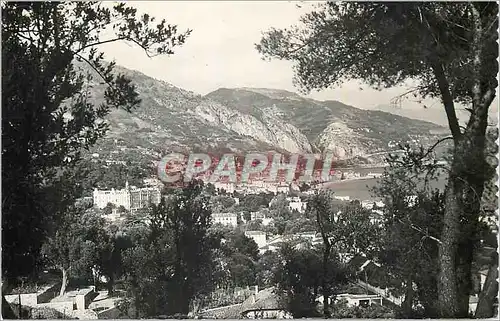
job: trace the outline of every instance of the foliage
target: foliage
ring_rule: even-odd
[[[337,290],[332,285],[331,281],[332,275],[329,274],[331,264],[330,259],[333,253],[338,252],[348,254],[368,253],[377,246],[378,235],[380,231],[377,225],[372,223],[370,219],[370,211],[363,209],[358,200],[347,204],[334,202],[331,191],[325,190],[313,195],[309,199],[307,204],[306,215],[311,218],[315,219],[316,223],[317,232],[320,233],[323,241],[322,248],[323,255],[322,260],[322,272],[323,312],[325,317],[329,317],[331,312],[329,306],[331,294]]]
[[[255,284],[256,272],[256,263],[259,254],[257,245],[254,240],[246,236],[243,231],[236,229],[224,235],[226,241],[222,247],[224,257],[223,259],[230,273],[231,285],[239,287],[250,286]]]
[[[437,317],[437,309],[436,304],[437,296],[438,258],[439,235],[442,228],[444,211],[444,194],[438,190],[430,190],[426,181],[433,175],[424,175],[425,170],[421,170],[421,174],[416,176],[409,175],[408,169],[393,162],[390,167],[386,170],[378,186],[375,190],[376,194],[384,198],[385,207],[383,208],[384,224],[384,231],[380,245],[379,254],[375,254],[383,265],[388,268],[387,272],[393,277],[400,281],[392,284],[401,284],[394,289],[406,297],[402,312],[405,317],[413,317],[416,312],[412,307],[418,303],[423,304],[426,317]]]
[[[107,277],[107,282],[108,296],[113,294],[115,280],[120,278],[125,272],[125,268],[123,256],[125,251],[133,246],[131,237],[116,229],[108,228],[105,239],[104,239],[100,250],[97,264],[98,272],[101,275]]]
[[[269,287],[274,286],[276,281],[275,276],[282,263],[279,255],[271,251],[267,251],[262,254],[257,262],[256,267],[256,282],[259,288],[265,288]]]
[[[331,252],[328,260],[329,264],[325,270],[323,262],[323,251],[321,248],[305,247],[298,249],[291,244],[285,243],[280,250],[279,257],[281,263],[276,268],[273,281],[277,284],[277,292],[282,301],[294,318],[307,317],[315,317],[319,316],[319,311],[317,311],[317,297],[327,291],[328,295],[333,294],[349,281],[349,272],[346,265],[341,263],[337,253]]]
[[[377,242],[380,231],[377,225],[370,221],[371,212],[361,206],[360,201],[353,201],[348,203],[338,202],[333,199],[333,193],[327,190],[311,196],[308,201],[306,212],[307,217],[316,221],[316,231],[322,235],[323,241],[333,247],[338,251],[354,254],[363,253],[368,254],[373,249],[377,248]]]
[[[280,194],[275,197],[272,201],[270,208],[271,217],[276,218],[282,218],[286,220],[288,220],[292,218],[292,213],[288,207],[289,203],[286,198],[286,195],[282,194]]]
[[[300,251],[296,250],[290,244],[284,244],[280,251],[280,257],[282,262],[275,274],[274,279],[277,285],[277,293],[287,309],[295,318],[320,316],[316,310],[316,298],[319,294],[321,283],[322,268],[321,267],[321,256],[313,250]]]
[[[224,195],[217,195],[219,196],[215,196],[211,197],[211,201],[212,207],[213,212],[224,212],[229,210],[230,208],[234,206],[236,202],[235,201],[232,197]]]
[[[252,194],[242,195],[240,198],[240,202],[238,206],[238,209],[245,211],[254,212],[259,210],[264,207],[267,207],[272,198],[271,194],[259,193],[261,194]]]
[[[183,189],[174,194],[172,198],[164,199],[158,206],[152,208],[151,217],[150,232],[131,248],[125,251],[126,283],[128,298],[124,303],[124,308],[135,309],[136,313],[135,317],[183,314],[187,314],[191,303],[195,300],[199,299],[211,292],[217,282],[220,270],[215,260],[220,243],[221,234],[217,232],[211,233],[209,229],[211,222],[210,218],[211,214],[207,197],[202,194],[203,186],[198,182],[192,182]]]
[[[132,186],[142,187],[144,178],[151,176],[152,172],[152,169],[145,166],[141,166],[136,164],[131,164],[127,165],[121,164],[105,164],[102,162],[96,162],[83,159],[79,162],[77,166],[83,177],[79,183],[80,183],[82,190],[82,194],[90,196],[92,195],[92,191],[96,188],[103,190],[116,189],[123,189],[125,186],[125,182],[128,182]]]
[[[279,30],[273,29],[265,34],[257,48],[264,56],[290,60],[295,63],[295,81],[303,90],[322,89],[353,79],[361,80],[379,89],[400,85],[410,80],[417,84],[414,89],[397,98],[400,100],[412,92],[415,96],[440,98],[444,107],[453,141],[453,150],[450,165],[442,230],[440,234],[438,292],[439,313],[440,317],[468,317],[469,294],[472,289],[471,273],[474,248],[479,240],[480,230],[478,224],[484,184],[489,178],[491,172],[486,163],[485,150],[485,138],[489,108],[496,94],[498,66],[498,32],[498,5],[493,2],[475,3],[455,2],[424,3],[380,2],[373,3],[355,2],[329,2],[301,18],[302,26]],[[467,103],[470,116],[465,127],[460,126],[456,114],[455,103]]]
[[[336,319],[353,318],[357,318],[380,319],[378,318],[390,319],[395,317],[394,311],[387,307],[375,304],[373,304],[367,307],[362,307],[357,305],[353,306],[349,306],[346,300],[339,300],[332,305],[332,317]]]
[[[91,146],[106,133],[107,125],[103,120],[112,108],[117,107],[130,111],[141,102],[134,86],[124,75],[113,73],[114,63],[104,63],[103,54],[96,49],[99,44],[120,41],[127,41],[142,47],[148,55],[172,54],[174,47],[183,44],[189,32],[178,33],[176,26],[169,25],[164,21],[158,22],[148,14],[138,16],[136,10],[121,2],[110,6],[98,2],[2,2],[2,9],[2,183],[2,231],[3,273],[10,278],[32,272],[38,261],[41,243],[51,222],[74,202],[78,176],[70,170],[78,162],[82,150]],[[77,71],[72,63],[76,60],[84,61],[93,68],[107,85],[104,101],[98,105],[91,104],[87,83],[91,77]],[[110,38],[104,38],[104,30],[109,31]],[[21,233],[27,230],[31,233]]]
[[[64,295],[71,273],[75,276],[85,276],[89,274],[90,268],[97,264],[101,246],[106,243],[106,236],[103,219],[91,211],[85,212],[77,208],[70,208],[58,224],[58,228],[47,239],[42,248],[42,253],[47,261],[54,267],[58,269],[62,272],[62,282],[60,295]]]
[[[379,88],[391,87],[410,79],[420,82],[416,92],[424,96],[428,95],[440,97],[441,92],[432,69],[437,62],[443,63],[450,83],[451,96],[463,101],[470,101],[472,97],[472,80],[475,76],[473,64],[467,63],[473,61],[473,22],[471,8],[465,3],[372,3],[335,3],[331,2],[302,17],[300,26],[282,30],[272,29],[265,34],[257,48],[265,57],[290,60],[296,63],[296,82],[306,90],[325,88],[338,84],[348,79],[360,79]],[[484,44],[484,79],[496,78],[497,65],[495,63],[497,53],[495,25],[495,3],[485,3],[474,7],[482,13],[486,30],[482,40]],[[490,86],[497,86],[493,82]]]

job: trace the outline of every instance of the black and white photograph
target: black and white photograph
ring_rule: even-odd
[[[497,319],[499,290],[498,221],[499,89],[499,2],[425,1],[421,2],[321,1],[1,1],[1,130],[2,136],[1,173],[2,319]]]

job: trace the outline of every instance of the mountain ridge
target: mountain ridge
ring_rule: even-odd
[[[427,143],[435,139],[447,130],[443,127],[429,122],[414,120],[384,112],[364,110],[335,101],[317,101],[286,90],[267,88],[220,88],[205,95],[200,95],[175,86],[165,81],[152,78],[140,72],[117,66],[115,71],[131,78],[143,102],[130,113],[118,110],[112,111],[107,118],[111,130],[92,152],[114,159],[121,158],[121,151],[141,150],[143,154],[156,158],[168,151],[195,151],[254,152],[275,151],[285,153],[321,153],[332,152],[340,159],[360,158],[373,153],[391,149],[396,143],[409,141]],[[93,99],[97,101],[103,97],[104,85],[93,81],[91,90]]]

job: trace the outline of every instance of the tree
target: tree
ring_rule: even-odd
[[[298,250],[291,244],[285,244],[280,248],[279,257],[282,262],[278,266],[274,275],[274,281],[277,285],[277,292],[284,305],[294,318],[311,317],[315,317],[319,316],[316,310],[316,299],[320,292],[321,282],[323,273],[321,259],[321,254],[312,249]]]
[[[484,184],[491,172],[485,161],[484,152],[488,110],[496,94],[498,65],[497,61],[498,51],[497,37],[498,19],[498,6],[495,2],[472,3],[414,3],[382,2],[375,3],[331,2],[300,19],[304,26],[280,30],[273,29],[266,33],[257,48],[264,56],[288,60],[295,62],[296,81],[304,91],[327,88],[349,79],[358,79],[380,89],[401,84],[410,79],[418,84],[410,93],[424,97],[440,97],[447,116],[453,144],[452,160],[449,169],[443,229],[440,234],[438,291],[439,312],[441,317],[467,317],[469,294],[472,286],[471,277],[472,256],[477,237],[477,226],[480,202]],[[470,117],[465,127],[460,126],[455,111],[457,102],[467,104]]]
[[[270,206],[271,214],[273,218],[277,218],[278,217],[282,218],[286,220],[291,219],[292,215],[292,214],[289,207],[289,201],[287,200],[285,195],[281,194],[282,195],[277,195],[273,200],[271,205]]]
[[[296,242],[290,242],[283,245],[280,250],[279,257],[280,262],[274,272],[274,281],[277,285],[277,292],[287,309],[295,318],[310,317],[318,317],[317,304],[317,299],[319,295],[327,293],[330,295],[341,289],[349,281],[349,272],[346,265],[341,262],[338,253],[332,251],[329,258],[328,265],[326,271],[323,262],[323,254],[324,250],[320,247],[316,247],[306,244],[301,244],[300,248]],[[330,306],[324,300],[324,306]],[[324,286],[328,283],[328,287]]]
[[[84,213],[80,210],[76,208],[70,208],[59,224],[57,229],[54,234],[48,237],[46,242],[42,245],[42,253],[48,262],[60,270],[62,275],[62,281],[59,295],[63,295],[69,282],[71,274],[78,275],[85,275],[98,262],[99,248],[105,241],[104,221],[93,212]]]
[[[308,184],[304,182],[299,185],[299,191],[302,192],[306,192],[310,190],[311,188],[312,187]]]
[[[251,219],[251,213],[248,211],[244,211],[243,214],[243,218],[245,221],[246,222],[250,221]]]
[[[233,206],[234,206],[236,202],[235,201],[232,197],[224,195],[219,195],[217,196],[212,196],[211,198],[212,208],[214,212],[223,212],[228,210]]]
[[[271,251],[267,251],[261,255],[257,263],[256,270],[257,270],[256,277],[257,284],[260,288],[264,288],[268,287],[273,286],[275,281],[274,276],[281,265],[281,261],[279,256],[275,253]]]
[[[210,292],[215,286],[219,272],[215,259],[215,253],[220,247],[220,232],[210,233],[211,215],[208,198],[202,193],[203,189],[202,183],[195,181],[190,183],[183,189],[178,191],[168,199],[164,199],[157,207],[152,205],[150,232],[138,245],[126,251],[126,259],[127,287],[129,294],[129,299],[136,310],[136,317],[183,314],[187,316],[191,304]]]
[[[109,215],[112,214],[114,208],[115,210],[116,206],[116,205],[112,203],[110,203],[108,202],[106,206],[103,208],[103,212],[105,215]]]
[[[316,221],[316,226],[317,230],[321,235],[323,242],[322,253],[322,272],[323,276],[321,288],[322,287],[324,307],[323,311],[326,318],[330,316],[330,310],[329,303],[332,292],[332,285],[329,281],[329,272],[331,264],[331,257],[334,251],[356,254],[363,252],[368,252],[375,246],[378,234],[378,230],[376,226],[370,222],[370,212],[362,208],[359,202],[352,202],[347,205],[339,204],[334,202],[332,195],[329,191],[325,190],[312,196],[308,201],[306,213],[309,217],[313,217]]]
[[[390,275],[399,281],[395,290],[404,294],[405,299],[402,305],[402,317],[416,317],[414,307],[419,302],[423,307],[425,317],[437,318],[437,291],[439,234],[442,228],[444,212],[444,195],[441,191],[432,189],[425,183],[425,179],[430,179],[432,174],[425,175],[423,170],[417,175],[411,175],[406,167],[390,162],[390,167],[386,169],[379,184],[374,190],[375,194],[383,198],[385,205],[382,210],[384,219],[384,230],[381,236],[380,248],[374,254]]]
[[[258,260],[259,251],[257,243],[253,239],[246,236],[243,231],[239,230],[233,230],[230,234],[226,245],[231,251],[238,252],[246,256],[255,261]]]
[[[246,228],[249,230],[261,230],[263,229],[262,220],[260,219],[255,219],[257,220],[253,220],[246,222]]]
[[[107,278],[107,285],[108,295],[113,295],[115,280],[123,275],[125,266],[124,267],[123,256],[125,251],[133,246],[132,239],[121,231],[115,231],[108,229],[104,240],[100,247],[98,261],[97,265],[101,274]]]
[[[38,261],[41,244],[51,223],[73,203],[78,185],[73,174],[66,173],[79,161],[82,149],[90,147],[106,133],[107,125],[103,118],[115,107],[131,111],[140,101],[134,86],[124,75],[113,73],[115,63],[104,63],[103,54],[97,49],[100,44],[122,41],[130,42],[143,48],[148,56],[173,54],[173,48],[183,44],[190,31],[179,33],[176,26],[156,20],[146,13],[140,17],[135,9],[121,2],[111,6],[98,2],[2,2],[2,191],[2,269],[4,275],[10,278],[28,274],[34,270]],[[86,63],[107,87],[101,104],[93,104],[86,84],[92,77],[91,73],[80,72],[74,65],[75,60]]]
[[[234,230],[229,233],[227,240],[223,246],[228,268],[230,272],[233,286],[249,286],[255,284],[256,274],[256,266],[259,254],[258,246],[253,239],[248,237],[240,230]]]

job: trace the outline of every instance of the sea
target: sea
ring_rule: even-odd
[[[325,184],[324,187],[328,188],[334,191],[335,195],[340,196],[349,196],[352,200],[356,199],[361,200],[380,200],[380,198],[373,195],[372,188],[379,184],[380,178],[367,178],[365,179],[357,179],[338,181]],[[346,168],[345,171],[360,173],[361,176],[365,176],[369,173],[383,173],[385,168],[383,167],[376,167],[372,168]],[[444,190],[446,183],[446,175],[442,174],[437,181],[431,183],[432,187]],[[338,172],[344,169],[337,168]]]

